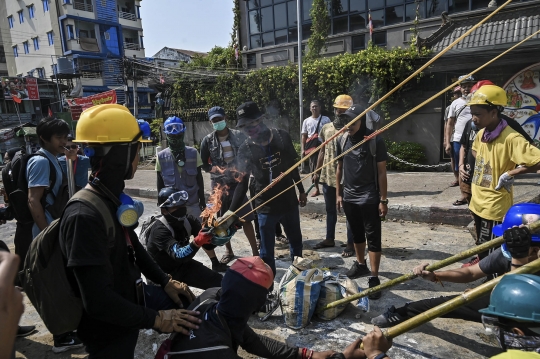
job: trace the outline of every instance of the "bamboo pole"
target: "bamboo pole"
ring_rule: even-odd
[[[434,271],[445,267],[449,265],[483,252],[500,245],[504,243],[503,237],[501,236],[490,241],[474,247],[432,264],[426,267],[425,271]],[[411,272],[379,285],[365,290],[361,292],[334,302],[329,303],[324,307],[317,312],[322,312],[340,305],[345,304],[388,288],[415,278],[417,277]],[[535,232],[540,231],[540,221],[537,221],[527,226],[531,232]]]
[[[475,288],[465,292],[458,296],[450,300],[424,312],[397,325],[383,331],[383,333],[388,340],[396,337],[421,325],[448,313],[481,297],[492,290],[496,286],[503,276],[499,276],[490,281],[483,284]],[[540,258],[510,272],[504,275],[535,273],[540,271]]]
[[[364,116],[366,113],[374,108],[412,79],[429,66],[467,36],[495,15],[506,6],[512,2],[512,0],[508,0],[492,12],[478,23],[472,27],[446,47],[399,84],[392,89],[365,110],[341,129],[314,150],[302,158],[293,166],[279,176],[272,182],[226,218],[222,219],[218,226],[224,222],[230,217],[234,215],[249,203],[271,188],[284,177],[297,168],[302,163],[328,143],[345,131],[348,127]]]
[[[448,90],[452,89],[461,82],[458,80],[437,93],[405,113],[380,129],[365,137],[365,139],[361,141],[330,161],[303,177],[297,182],[282,191],[243,216],[242,218],[252,213],[295,186],[316,172],[320,171],[321,169],[330,165],[374,137],[383,132],[415,111],[444,93]],[[464,77],[472,76],[472,75],[486,67],[517,47],[540,33],[540,29],[503,52],[471,72]]]

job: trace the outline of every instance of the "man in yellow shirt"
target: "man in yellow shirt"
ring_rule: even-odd
[[[493,239],[492,227],[503,220],[504,215],[513,204],[513,184],[515,176],[526,173],[534,173],[540,169],[540,150],[530,144],[525,138],[510,127],[500,115],[507,102],[506,92],[501,88],[494,85],[484,85],[475,92],[468,104],[471,110],[472,120],[477,127],[481,128],[474,141],[472,148],[472,152],[476,159],[472,184],[472,197],[469,207],[474,218],[478,245]],[[484,258],[488,253],[479,254],[480,259]]]

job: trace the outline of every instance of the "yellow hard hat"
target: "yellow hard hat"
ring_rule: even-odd
[[[82,112],[76,128],[76,139],[72,142],[77,142],[93,144],[122,143],[138,141],[141,142],[150,142],[152,141],[142,139],[142,132],[136,119],[130,112],[128,108],[118,104],[104,104],[91,107]]]
[[[347,109],[353,105],[353,100],[351,96],[347,95],[340,95],[336,97],[336,98],[333,105],[334,108]]]
[[[472,96],[470,100],[467,105],[480,105],[503,106],[507,106],[507,96],[505,91],[501,87],[494,85],[484,85],[477,90]]]

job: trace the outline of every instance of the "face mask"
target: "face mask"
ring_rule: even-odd
[[[474,131],[478,131],[478,127],[476,126],[474,122],[471,122],[471,129]]]
[[[168,143],[172,150],[173,149],[182,149],[185,147],[184,138],[184,133],[177,135],[166,135]]]
[[[137,224],[138,220],[144,212],[144,206],[141,201],[135,200],[130,197],[122,192],[119,198],[122,203],[118,208],[116,214],[118,220],[122,226],[127,227],[131,227]]]
[[[187,213],[187,208],[185,207],[181,207],[174,211],[175,212],[170,212],[164,215],[168,222],[172,225],[179,224],[183,224],[185,217]]]
[[[226,122],[227,121],[223,120],[216,123],[212,123],[214,130],[219,131],[220,131],[226,128]]]

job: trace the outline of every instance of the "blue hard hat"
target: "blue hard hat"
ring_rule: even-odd
[[[514,226],[519,226],[523,224],[527,225],[540,219],[540,204],[530,203],[520,203],[514,205],[509,209],[504,217],[502,224],[497,225],[493,227],[493,233],[497,236],[502,236],[505,230],[512,228]],[[533,232],[532,237],[533,242],[540,242],[540,234],[534,233]]]
[[[165,134],[170,135],[177,135],[185,132],[185,126],[183,122],[180,118],[176,116],[172,116],[167,119],[164,124],[164,130]]]
[[[137,121],[140,129],[143,133],[143,135],[142,135],[144,139],[149,139],[151,136],[151,131],[149,123],[144,120],[140,119]]]

